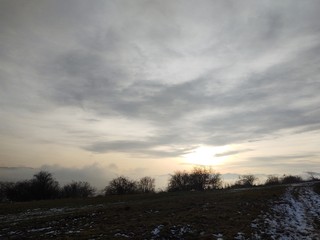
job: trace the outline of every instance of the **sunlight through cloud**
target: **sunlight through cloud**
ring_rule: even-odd
[[[183,155],[183,157],[185,161],[185,163],[193,165],[215,166],[219,165],[223,165],[228,156],[218,157],[216,157],[216,154],[219,154],[232,150],[232,147],[228,145],[224,146],[218,146],[214,147],[205,145],[201,145],[195,149],[191,152],[187,154]]]

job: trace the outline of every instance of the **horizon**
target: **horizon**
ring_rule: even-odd
[[[105,187],[109,186],[110,181],[116,178],[120,177],[124,177],[131,180],[136,181],[143,177],[152,177],[155,181],[155,187],[156,191],[166,191],[168,187],[169,180],[171,176],[178,172],[184,172],[181,170],[159,176],[139,176],[138,178],[134,178],[122,175],[104,176],[98,176],[89,175],[87,170],[81,169],[72,169],[73,171],[66,172],[66,170],[57,166],[45,166],[40,168],[12,167],[0,167],[0,182],[6,183],[7,182],[11,182],[15,183],[32,179],[33,176],[41,171],[49,172],[56,181],[62,186],[69,184],[73,182],[87,182],[99,192],[104,191]],[[308,172],[304,172],[300,174],[294,175],[284,173],[280,174],[252,173],[241,174],[235,173],[224,173],[222,174],[211,169],[213,172],[211,173],[217,173],[221,175],[222,184],[224,188],[229,185],[233,185],[239,180],[241,176],[248,175],[252,175],[256,177],[254,185],[264,185],[269,176],[274,176],[280,178],[286,176],[298,176],[305,180],[309,180],[311,176]],[[209,170],[208,166],[198,165],[197,167],[203,167]],[[319,173],[313,172],[309,172],[316,176],[320,175]],[[185,172],[191,173],[193,170]]]
[[[319,67],[320,55],[319,1],[299,2],[279,1],[204,1],[200,4],[196,1],[92,1],[31,1],[3,0],[0,4],[0,180],[7,176],[4,168],[16,169],[13,178],[21,179],[34,169],[43,169],[57,173],[66,182],[82,180],[100,186],[115,177],[121,175],[136,179],[146,176],[156,177],[159,186],[165,186],[168,174],[182,170],[190,171],[194,166],[205,165],[224,175],[228,173],[245,174],[285,174],[300,175],[309,171],[320,173],[320,71]]]

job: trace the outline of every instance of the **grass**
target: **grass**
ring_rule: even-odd
[[[315,192],[319,194],[320,194],[320,182],[318,182],[313,185],[314,189]]]
[[[37,239],[54,237],[56,239],[115,239],[125,239],[125,235],[137,239],[150,239],[155,236],[151,233],[157,226],[162,225],[161,230],[156,239],[173,239],[172,232],[184,239],[212,239],[213,234],[223,234],[224,239],[233,239],[239,231],[250,237],[251,231],[250,223],[263,211],[267,211],[269,201],[279,198],[286,188],[279,186],[275,187],[255,188],[243,190],[223,190],[212,192],[191,192],[165,193],[141,195],[114,196],[83,199],[63,199],[48,201],[40,201],[21,203],[6,203],[0,204],[0,215],[2,223],[0,229],[0,236],[15,239],[20,237]],[[51,212],[53,208],[65,209],[57,212]]]

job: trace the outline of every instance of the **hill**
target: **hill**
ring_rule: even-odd
[[[99,197],[86,199],[62,199],[51,201],[39,201],[20,203],[0,203],[0,239],[47,239],[51,238],[58,239],[265,239],[286,237],[286,239],[315,239],[319,237],[320,223],[320,195],[313,190],[319,191],[319,184],[304,183],[300,185],[281,186],[244,189],[223,190],[206,192],[161,193],[155,194]]]

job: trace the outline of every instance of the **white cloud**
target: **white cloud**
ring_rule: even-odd
[[[41,143],[48,141],[94,152],[117,152],[154,157],[178,157],[199,144],[214,145],[243,144],[249,141],[271,137],[286,130],[288,137],[297,131],[312,132],[313,136],[318,136],[320,113],[317,108],[320,104],[319,39],[318,14],[320,6],[318,1],[298,2],[293,5],[291,1],[271,2],[204,1],[200,3],[196,1],[107,1],[97,1],[93,3],[85,1],[30,1],[23,3],[14,0],[1,2],[0,19],[0,67],[1,141],[5,142],[8,136]]]

